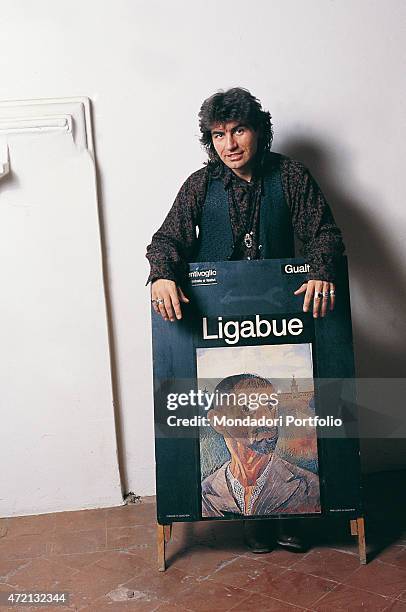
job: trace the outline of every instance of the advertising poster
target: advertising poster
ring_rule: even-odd
[[[360,483],[351,324],[346,263],[344,259],[338,289],[341,299],[335,311],[323,319],[314,320],[311,313],[303,313],[301,299],[292,294],[303,281],[307,265],[301,260],[271,260],[190,264],[188,294],[190,302],[181,321],[169,323],[152,313],[153,338],[158,521],[164,524],[173,521],[293,516],[299,517],[344,514],[351,518],[360,514]]]

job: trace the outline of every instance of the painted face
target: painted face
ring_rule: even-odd
[[[217,124],[212,127],[211,132],[213,145],[218,155],[225,165],[235,172],[239,176],[250,179],[252,174],[252,166],[258,145],[258,132],[251,128],[237,121],[230,121],[223,124]]]
[[[226,437],[237,439],[250,448],[260,454],[267,454],[275,449],[278,438],[278,427],[275,425],[268,426],[246,425],[238,425],[234,424],[234,419],[244,418],[248,415],[254,419],[258,419],[262,417],[269,419],[276,419],[278,414],[277,407],[263,400],[257,407],[253,408],[241,403],[224,403],[208,412],[209,420],[216,431]],[[242,385],[234,390],[239,398],[250,397],[253,399],[255,394],[265,394],[269,397],[276,392],[272,385],[266,387],[256,388]],[[218,417],[225,416],[233,421],[222,426],[214,420],[214,414]]]

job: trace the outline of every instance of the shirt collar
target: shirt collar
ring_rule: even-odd
[[[253,171],[253,175],[250,182],[244,180],[238,177],[231,169],[224,165],[223,182],[225,189],[229,189],[230,185],[239,186],[248,189],[253,189],[258,183],[262,177],[259,167],[255,167]]]
[[[262,489],[269,475],[271,469],[271,465],[273,457],[273,455],[270,460],[261,474],[258,478],[255,484],[256,487],[259,487],[260,491]],[[226,471],[226,476],[233,488],[243,488],[239,480],[235,478],[230,469],[230,465],[231,461],[227,464]]]
[[[231,472],[230,467],[231,461],[228,462],[225,473],[226,474],[226,478],[232,491],[233,496],[240,510],[244,514],[251,514],[255,503],[264,487],[265,483],[269,476],[274,455],[273,455],[263,472],[259,477],[256,482],[253,490],[248,508],[246,508],[245,501],[244,488],[237,478],[235,478]]]

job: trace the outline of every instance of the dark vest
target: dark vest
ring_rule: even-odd
[[[260,221],[259,234],[261,259],[290,258],[294,257],[294,236],[289,207],[286,203],[283,192],[280,168],[281,156],[276,153],[270,153],[270,163],[264,175],[264,188],[260,206]],[[199,236],[197,249],[193,258],[193,262],[212,261],[222,261],[230,259],[234,248],[232,231],[229,213],[228,196],[222,179],[209,178],[206,195],[199,227]]]

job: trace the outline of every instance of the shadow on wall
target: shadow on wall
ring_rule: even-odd
[[[342,188],[337,179],[337,170],[343,175],[348,171],[350,177],[350,157],[332,158],[331,150],[321,141],[301,139],[287,139],[277,144],[280,152],[304,163],[315,177],[324,193],[328,194],[328,200],[338,225],[342,231],[349,263],[350,280],[352,292],[352,319],[356,368],[358,378],[404,378],[406,370],[406,326],[404,320],[404,309],[406,301],[406,274],[398,253],[392,245],[390,236],[384,233],[375,218],[373,209],[368,210],[368,203],[361,202],[356,193],[349,195],[347,189]],[[406,438],[365,438],[361,445],[364,470],[370,472],[406,466]],[[384,397],[377,398],[376,406],[367,406],[385,418],[405,419],[401,405],[397,406],[385,401]],[[374,330],[368,325],[369,319],[374,323]],[[404,398],[399,396],[397,403],[402,404]],[[361,296],[360,303],[356,303],[356,296]]]

